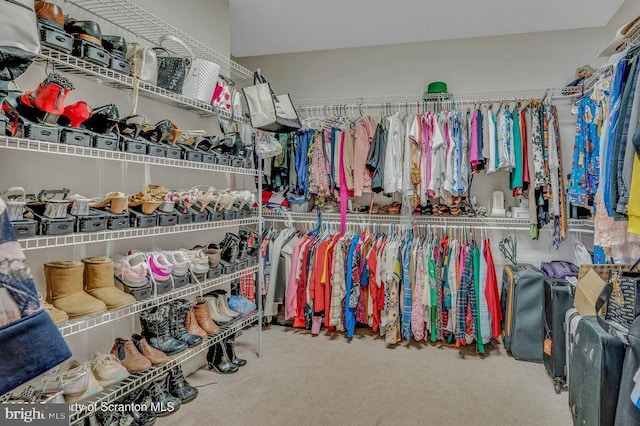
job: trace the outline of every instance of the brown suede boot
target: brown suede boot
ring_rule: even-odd
[[[111,309],[135,303],[135,298],[131,295],[127,294],[115,287],[114,276],[114,265],[112,259],[104,256],[100,257],[86,258],[81,261],[85,264],[84,277],[84,287],[86,292],[90,295],[106,303],[107,309]]]
[[[207,332],[202,328],[200,327],[198,322],[194,310],[193,306],[186,315],[184,324],[187,331],[190,334],[196,335],[204,338],[207,336]]]
[[[219,328],[211,318],[209,313],[207,304],[203,301],[198,301],[193,309],[198,325],[208,334],[216,334],[219,332]]]
[[[150,346],[146,339],[142,336],[137,334],[132,334],[131,339],[135,346],[138,351],[154,365],[158,365],[163,364],[169,360],[169,357],[164,353]]]
[[[152,365],[151,361],[145,357],[137,350],[132,341],[120,338],[116,338],[114,345],[111,352],[112,353],[117,356],[123,366],[130,372],[141,371],[150,368]]]
[[[68,321],[69,317],[66,312],[56,308],[44,300],[40,292],[38,292],[38,297],[41,305],[44,311],[51,317],[55,324],[59,324]]]
[[[89,295],[83,291],[83,281],[84,263],[76,261],[47,262],[44,266],[45,277],[47,290],[47,302],[50,303],[55,307],[67,313],[70,318],[101,312],[106,310],[105,303]]]

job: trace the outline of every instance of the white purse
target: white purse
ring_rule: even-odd
[[[157,57],[156,53],[152,48],[144,47],[138,43],[133,43],[133,48],[127,48],[127,58],[132,64],[132,75],[145,82],[155,85],[157,84],[158,69],[157,64]]]

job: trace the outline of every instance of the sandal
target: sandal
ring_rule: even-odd
[[[168,141],[171,136],[172,130],[174,126],[171,121],[165,119],[160,121],[154,126],[144,125],[139,135],[152,142],[159,143]]]
[[[149,215],[153,213],[164,201],[169,191],[166,187],[151,184],[144,187],[142,191],[137,194],[130,197],[129,202],[129,207],[137,207],[141,206],[142,213]]]
[[[389,214],[389,205],[383,205],[379,207],[378,214],[382,215],[386,215]]]
[[[195,190],[199,191],[199,195],[193,204],[199,204],[199,211],[203,212],[209,204],[215,200],[216,196],[216,188],[211,186],[202,185],[198,186],[194,186],[191,191]],[[207,188],[204,190],[199,188]]]
[[[5,202],[10,221],[15,221],[22,220],[24,216],[26,203],[26,193],[23,187],[11,187],[6,190],[2,193],[2,197]]]
[[[98,200],[95,199],[91,199],[78,194],[75,194],[68,197],[68,200],[71,201],[71,207],[70,214],[77,216],[85,216],[90,214],[90,206]]]
[[[108,104],[103,106],[95,108],[92,112],[90,117],[83,123],[84,127],[91,131],[101,134],[111,134],[118,123],[120,119],[118,108],[113,104]]]
[[[104,199],[97,203],[91,205],[91,207],[96,208],[104,208],[110,205],[110,212],[114,214],[123,214],[127,210],[129,197],[128,195],[122,192],[111,192],[106,194]]]
[[[174,144],[182,145],[194,148],[195,143],[197,138],[202,138],[206,136],[206,131],[202,130],[190,130],[186,131],[181,131],[175,140]]]
[[[402,205],[399,203],[393,202],[395,203],[390,204],[389,207],[389,214],[394,215],[398,215],[400,214]]]
[[[419,205],[415,207],[412,213],[413,216],[422,216],[422,207]]]
[[[117,124],[118,132],[123,135],[132,139],[137,139],[139,135],[147,121],[145,115],[132,115],[121,119]]]
[[[169,192],[166,197],[166,199],[178,204],[182,209],[183,213],[187,213],[188,209],[197,203],[201,195],[201,191],[196,187],[194,187],[189,190],[184,189],[176,192]]]

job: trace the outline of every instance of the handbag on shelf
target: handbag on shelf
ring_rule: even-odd
[[[254,74],[254,85],[243,89],[248,105],[252,127],[269,132],[282,133],[289,133],[298,130],[302,127],[299,117],[288,94],[280,95],[275,95],[270,85],[258,70]]]
[[[216,83],[214,89],[213,95],[210,102],[211,105],[222,110],[230,111],[232,107],[232,102],[231,89],[230,87],[235,85],[235,83],[223,76],[219,75]]]
[[[192,61],[184,82],[182,90],[182,94],[187,97],[201,101],[201,102],[210,103],[219,78],[220,66],[213,62],[204,59],[196,58]]]
[[[269,134],[265,132],[261,131],[257,131],[255,135],[255,152],[258,157],[262,159],[276,157],[282,153],[283,149],[281,144],[276,138]]]
[[[1,0],[3,12],[0,16],[0,82],[9,82],[14,80],[26,71],[40,51],[40,40],[33,0]],[[6,86],[0,84],[0,89],[6,90]]]
[[[243,144],[240,133],[234,126],[235,109],[231,107],[229,120],[226,125],[216,110],[216,115],[221,131],[224,135],[221,139],[220,147],[224,152],[237,153],[242,149]],[[232,95],[234,99],[239,96],[239,92],[235,91]],[[234,103],[232,99],[232,104]]]
[[[609,272],[609,279],[607,284],[603,288],[596,305],[596,311],[598,315],[598,320],[602,327],[610,333],[621,338],[626,342],[628,331],[636,317],[640,316],[640,271],[635,270],[640,264],[640,259],[630,269],[625,271],[620,268],[611,269]],[[601,309],[605,304],[604,317],[602,315]]]
[[[139,43],[133,43],[133,48],[128,48],[127,51],[126,59],[132,63],[132,76],[136,77],[140,80],[144,81],[153,85],[157,85],[158,73],[158,67],[156,51],[152,48],[144,47]]]
[[[183,85],[190,66],[194,58],[193,53],[189,47],[179,38],[169,34],[161,36],[160,43],[160,47],[155,47],[152,49],[156,52],[157,58],[157,86],[173,92],[182,94]],[[170,56],[169,51],[162,45],[168,41],[172,41],[182,46],[190,56],[186,57]]]

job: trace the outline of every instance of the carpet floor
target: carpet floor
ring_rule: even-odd
[[[237,426],[252,425],[392,425],[563,426],[572,424],[566,390],[557,396],[543,365],[515,360],[502,349],[493,347],[483,360],[470,351],[460,351],[454,348],[414,343],[388,348],[381,339],[366,332],[359,333],[349,342],[341,335],[322,334],[312,337],[308,332],[271,325],[262,335],[262,358],[257,358],[257,327],[248,330],[237,340],[236,349],[239,356],[248,360],[248,364],[235,374],[225,375],[210,372],[204,367],[188,377],[188,381],[199,388],[199,397],[173,414],[158,421],[158,426],[223,425]]]

